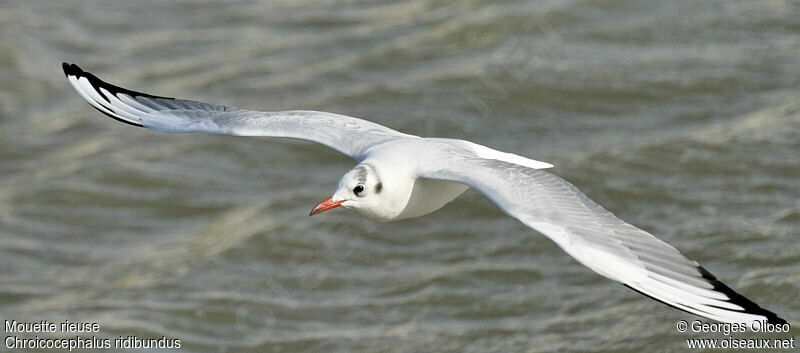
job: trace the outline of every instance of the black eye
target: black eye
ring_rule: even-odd
[[[364,191],[364,186],[361,184],[357,184],[353,190],[356,196],[360,196],[359,194]]]

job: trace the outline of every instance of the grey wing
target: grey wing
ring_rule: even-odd
[[[434,158],[420,163],[419,177],[453,181],[465,184],[483,193],[508,214],[552,239],[564,250],[581,263],[605,277],[618,281],[647,296],[682,310],[723,322],[751,322],[755,320],[768,320],[773,323],[781,323],[785,321],[732,290],[695,262],[687,258],[673,247],[642,230],[621,220],[591,200],[573,185],[551,173],[497,160],[464,157],[452,153],[446,158]]]
[[[136,126],[164,132],[201,132],[247,136],[285,137],[313,141],[333,148],[356,159],[360,159],[368,148],[385,141],[398,138],[414,136],[401,133],[381,125],[360,119],[331,113],[311,111],[261,112],[199,102],[151,95],[122,88],[103,81],[92,74],[84,71],[76,65],[64,63],[62,66],[67,79],[83,98],[96,109],[113,119]]]

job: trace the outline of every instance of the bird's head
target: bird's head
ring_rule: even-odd
[[[385,187],[374,166],[370,164],[360,164],[342,176],[339,180],[337,188],[332,197],[321,202],[311,211],[310,215],[315,215],[341,206],[345,208],[354,210],[364,217],[379,221],[386,221],[391,219],[395,215],[390,210],[392,203],[385,196]]]

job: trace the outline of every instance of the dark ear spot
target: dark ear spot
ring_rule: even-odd
[[[378,182],[375,186],[375,193],[380,193],[382,189],[382,187],[383,187],[381,182]]]

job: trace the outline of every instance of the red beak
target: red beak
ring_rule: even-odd
[[[321,202],[315,207],[312,210],[308,216],[312,216],[338,207],[346,200],[334,201],[333,202],[332,197]]]

